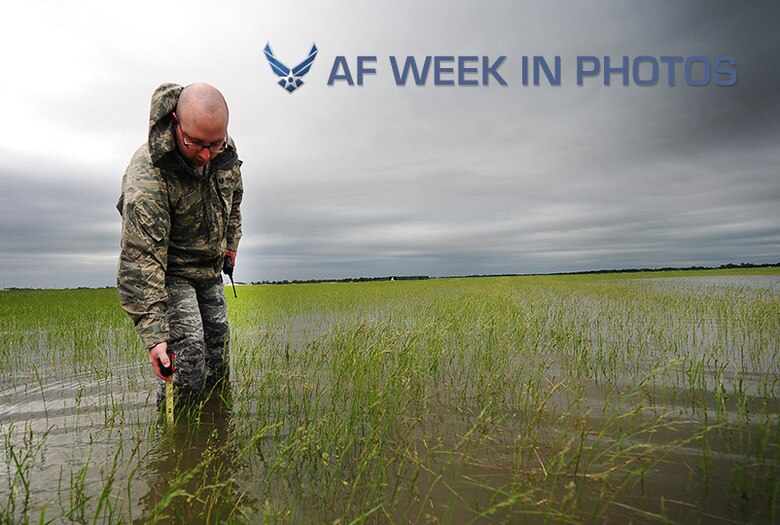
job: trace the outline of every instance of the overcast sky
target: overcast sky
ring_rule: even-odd
[[[780,8],[778,2],[626,2],[412,1],[380,2],[13,2],[0,17],[1,100],[4,104],[0,138],[0,286],[64,287],[114,285],[121,220],[115,208],[123,172],[134,150],[146,139],[150,96],[160,82],[210,82],[223,91],[231,110],[230,133],[244,162],[244,228],[235,277],[243,281],[422,274],[430,276],[569,271],[609,268],[780,262]],[[735,87],[688,87],[679,69],[675,88],[667,86],[665,71],[655,87],[622,86],[618,75],[607,88],[599,77],[579,88],[575,75],[576,56],[735,56],[738,81]],[[510,85],[479,87],[395,86],[389,56],[507,56],[499,71]],[[280,88],[262,52],[267,41],[287,66],[301,61],[314,41],[320,50],[303,87],[291,95]],[[521,56],[562,57],[562,86],[521,86]],[[357,55],[375,55],[377,73],[366,77],[362,87],[326,83],[336,56],[344,56],[354,69]]]

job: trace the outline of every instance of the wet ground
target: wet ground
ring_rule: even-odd
[[[382,489],[385,500],[399,497],[392,509],[363,513],[366,521],[467,523],[473,521],[567,521],[571,515],[582,521],[708,521],[720,518],[739,522],[769,520],[777,506],[780,465],[780,378],[778,374],[778,312],[754,311],[767,316],[766,332],[748,330],[737,335],[734,326],[725,327],[713,316],[681,321],[679,339],[658,337],[652,325],[630,324],[620,331],[619,306],[608,306],[612,324],[599,324],[607,300],[583,293],[580,305],[588,314],[579,333],[559,334],[550,323],[532,365],[539,368],[540,394],[538,414],[519,411],[522,381],[515,385],[510,377],[484,389],[454,360],[434,377],[450,379],[452,385],[430,384],[414,422],[400,426],[408,431],[404,464],[387,463],[396,469]],[[287,423],[263,435],[256,430],[275,418],[264,411],[260,383],[279,373],[278,407],[285,407],[282,397],[309,389],[321,393],[316,399],[324,404],[337,397],[323,382],[333,381],[333,373],[314,377],[307,365],[289,356],[329,345],[335,326],[361,320],[359,308],[348,313],[300,312],[280,315],[272,321],[234,322],[236,347],[231,385],[169,428],[158,415],[154,383],[138,348],[130,357],[121,351],[128,337],[126,324],[105,324],[90,342],[95,360],[69,357],[67,337],[51,338],[48,327],[16,334],[11,324],[4,325],[5,364],[0,375],[0,429],[4,453],[0,473],[0,521],[33,520],[127,522],[164,521],[316,521],[318,509],[333,504],[333,516],[339,516],[339,503],[320,500],[310,514],[301,498],[308,493],[315,498],[325,481],[306,478],[319,469],[299,470],[285,458],[305,458],[309,452],[279,452],[301,436]],[[626,279],[632,285],[695,295],[756,294],[756,302],[778,300],[780,275]],[[620,459],[598,462],[606,470],[581,472],[571,465],[554,465],[576,455],[561,455],[562,446]],[[538,482],[551,484],[546,499],[519,487]],[[530,426],[536,428],[533,443],[519,456],[519,443]],[[603,353],[613,345],[623,345],[616,358]],[[95,319],[83,318],[82,330],[93,331]],[[721,345],[712,358],[701,359],[701,352]],[[384,312],[379,305],[368,317],[381,321]],[[639,358],[630,357],[633,345],[644,348]],[[320,462],[333,462],[320,450]],[[550,483],[555,468],[560,479]]]

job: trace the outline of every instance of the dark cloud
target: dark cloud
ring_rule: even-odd
[[[64,287],[85,285],[100,286],[113,285],[119,237],[119,216],[114,206],[118,193],[118,186],[97,184],[80,174],[64,171],[52,171],[47,178],[39,178],[28,173],[12,173],[4,172],[0,184],[0,265],[3,275],[3,286]]]
[[[245,164],[244,234],[236,272],[240,281],[410,274],[444,275],[568,271],[605,268],[779,261],[780,242],[780,149],[780,69],[774,65],[780,50],[780,5],[773,2],[515,2],[398,2],[379,6],[356,2],[341,8],[315,3],[215,15],[219,24],[179,12],[180,21],[163,34],[149,34],[131,8],[98,24],[86,8],[25,13],[19,23],[37,24],[34,32],[0,35],[5,63],[29,84],[0,86],[15,126],[0,129],[0,286],[100,286],[113,284],[119,240],[119,217],[114,207],[126,161],[145,136],[149,96],[160,81],[211,81],[223,90],[231,107],[231,128]],[[572,65],[578,55],[733,55],[737,60],[739,83],[733,88],[684,86],[669,87],[575,86]],[[507,88],[398,88],[393,84],[388,55],[506,55]],[[280,91],[259,52],[266,40],[287,57],[303,51],[314,38],[322,49],[303,89],[291,96]],[[379,72],[361,88],[324,85],[335,55],[377,54]],[[521,55],[562,56],[565,86],[521,87],[518,62]],[[191,39],[207,30],[213,39]]]

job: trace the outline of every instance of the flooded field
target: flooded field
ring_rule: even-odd
[[[156,384],[132,325],[118,306],[116,290],[3,291],[0,300],[0,523],[38,522],[117,523],[581,523],[585,522],[768,523],[780,520],[780,268],[760,271],[493,278],[239,287],[237,300],[228,295],[232,332],[230,384],[195,410],[179,412],[170,428],[156,409]]]

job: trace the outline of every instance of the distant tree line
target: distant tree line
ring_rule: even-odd
[[[528,276],[551,275],[573,275],[596,274],[619,273],[656,272],[690,270],[704,270],[723,269],[775,267],[780,266],[780,262],[776,263],[765,263],[761,264],[747,263],[742,263],[738,264],[732,263],[725,264],[718,266],[703,266],[675,267],[645,268],[600,269],[596,270],[589,270],[566,272],[540,273],[517,273],[495,274],[477,274],[457,276],[452,277],[462,277],[466,278],[479,277],[505,277]]]
[[[589,270],[568,272],[540,273],[515,273],[493,274],[475,274],[440,277],[441,278],[509,277],[546,275],[567,275],[621,273],[650,272],[659,272],[677,270],[704,270],[738,268],[755,268],[780,266],[780,262],[774,263],[755,264],[751,263],[730,263],[717,266],[662,267],[658,268],[633,268]],[[380,281],[403,280],[421,280],[432,279],[432,277],[423,275],[405,276],[363,277],[353,278],[331,279],[286,280],[253,282],[250,284],[298,284],[321,283],[363,282]]]
[[[773,263],[756,264],[752,263],[730,263],[717,266],[698,266],[678,267],[644,268],[603,269],[566,272],[536,273],[475,274],[448,276],[439,278],[510,277],[548,275],[573,275],[619,273],[652,272],[658,272],[680,270],[704,270],[749,268],[780,267],[780,261]],[[329,279],[288,280],[270,281],[255,281],[247,284],[296,284],[361,282],[407,280],[425,280],[434,278],[426,275],[410,275],[406,276],[360,277],[355,278]],[[0,290],[36,290],[42,288],[8,287]],[[102,287],[81,287],[65,289],[98,289]],[[114,286],[106,286],[102,289],[116,288]],[[246,284],[238,282],[235,284]]]
[[[373,277],[344,278],[340,279],[319,279],[297,280],[262,281],[250,283],[252,284],[300,284],[323,283],[334,283],[357,282],[387,281],[402,280],[426,280],[431,278],[430,276],[422,275],[412,275],[408,276],[395,276]]]

